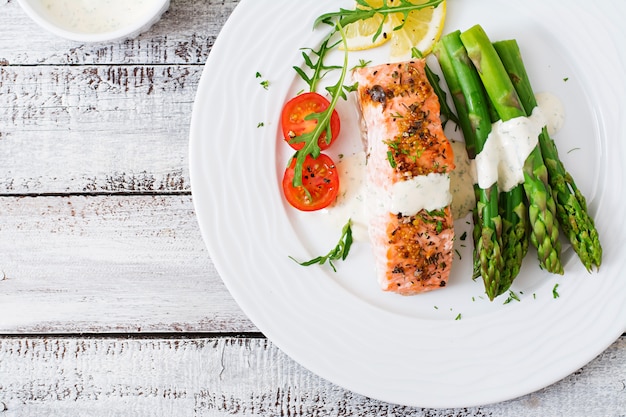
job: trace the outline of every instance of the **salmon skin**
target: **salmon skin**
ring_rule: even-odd
[[[382,289],[404,295],[413,295],[447,286],[453,258],[454,225],[450,207],[449,172],[454,169],[453,150],[441,126],[439,101],[425,74],[425,60],[404,62],[354,69],[353,78],[358,83],[357,96],[361,117],[363,136],[367,159],[366,172],[368,224],[378,281]]]

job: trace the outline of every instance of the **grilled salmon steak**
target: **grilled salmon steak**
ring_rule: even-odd
[[[367,156],[366,175],[369,234],[377,270],[377,277],[382,289],[405,295],[413,295],[447,286],[453,258],[454,225],[450,207],[449,172],[454,169],[453,150],[441,126],[439,101],[425,74],[425,60],[414,61],[359,68],[354,71],[353,77],[358,83],[357,98],[361,112],[364,142]]]

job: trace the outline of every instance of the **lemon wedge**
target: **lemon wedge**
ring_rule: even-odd
[[[411,59],[411,51],[414,46],[425,55],[429,53],[441,35],[444,24],[446,12],[446,0],[443,0],[436,8],[430,7],[409,12],[405,22],[405,17],[403,13],[394,13],[384,20],[383,14],[377,14],[370,18],[357,21],[346,26],[345,30],[348,51],[364,50],[377,47],[391,40],[390,55],[393,60]],[[383,0],[366,0],[371,7],[380,8],[383,4]],[[429,0],[409,0],[414,4],[424,3]],[[400,4],[399,0],[388,0],[388,5]],[[382,29],[378,37],[373,39],[381,24]],[[393,31],[397,27],[401,28]]]

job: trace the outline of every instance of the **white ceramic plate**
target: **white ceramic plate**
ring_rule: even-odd
[[[326,266],[299,267],[288,256],[307,259],[327,252],[338,241],[341,226],[324,215],[296,212],[283,201],[279,181],[290,152],[280,137],[279,113],[284,102],[306,86],[291,67],[303,65],[300,48],[317,47],[327,29],[312,30],[313,20],[322,13],[353,6],[351,0],[280,1],[264,2],[243,0],[230,17],[211,53],[200,83],[191,124],[190,154],[193,197],[202,233],[219,273],[238,304],[265,335],[300,364],[336,384],[369,397],[400,404],[427,407],[462,407],[502,401],[535,391],[570,374],[597,356],[626,330],[625,230],[624,193],[626,174],[620,159],[626,152],[626,83],[626,54],[621,44],[626,34],[618,27],[626,17],[626,4],[616,1],[591,2],[549,1],[449,0],[445,32],[481,24],[493,40],[517,38],[535,90],[555,93],[565,105],[566,124],[555,138],[563,159],[587,197],[590,211],[595,217],[605,252],[600,273],[587,274],[567,243],[564,247],[565,276],[554,276],[540,270],[531,251],[512,289],[521,300],[505,303],[507,294],[490,303],[483,294],[482,284],[470,279],[471,239],[455,242],[461,258],[455,261],[449,287],[444,290],[407,298],[379,291],[367,242],[356,242],[347,261],[339,264],[336,273]],[[360,142],[354,98],[339,104],[343,135],[330,154],[358,152]],[[388,52],[383,49],[350,55],[353,64],[362,58],[378,63],[386,61]],[[456,222],[458,236],[469,227],[467,218]],[[552,294],[557,283],[558,299]]]

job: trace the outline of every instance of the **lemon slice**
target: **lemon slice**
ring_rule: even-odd
[[[363,50],[373,48],[382,45],[391,39],[392,26],[390,20],[386,19],[383,23],[383,15],[377,14],[372,17],[367,19],[357,21],[346,26],[345,31],[347,46],[347,50],[352,51]],[[373,38],[382,23],[382,31],[375,40]],[[344,49],[342,44],[339,49]]]
[[[436,8],[430,7],[409,12],[406,22],[404,22],[404,13],[394,13],[383,22],[383,15],[377,14],[368,19],[360,20],[345,26],[346,38],[349,51],[363,50],[377,47],[391,40],[390,56],[394,60],[403,60],[411,58],[411,51],[413,47],[421,51],[423,55],[427,55],[441,35],[444,24],[446,12],[446,0],[443,0]],[[366,0],[371,7],[380,8],[383,4],[383,0]],[[414,4],[425,3],[429,0],[409,0]],[[396,0],[389,0],[388,4],[392,6],[401,4]],[[379,36],[374,40],[374,36],[382,23],[382,30]],[[395,27],[402,27],[394,32]]]
[[[401,28],[393,32],[391,43],[391,48],[390,55],[395,60],[411,59],[411,51],[413,47],[417,48],[423,55],[429,54],[440,37],[443,30],[446,13],[446,0],[444,0],[435,8],[430,7],[409,12],[405,23],[404,20],[404,15],[401,13],[392,14],[391,19],[394,28],[404,24]],[[411,0],[413,4],[424,3],[428,0]]]

